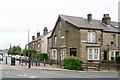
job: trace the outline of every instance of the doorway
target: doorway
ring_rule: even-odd
[[[70,56],[76,56],[76,54],[77,48],[70,48]]]
[[[104,60],[107,60],[107,51],[104,51]]]

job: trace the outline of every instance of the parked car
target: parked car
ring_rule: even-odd
[[[20,59],[21,62],[28,62],[29,61],[29,57],[25,56],[22,56]]]
[[[3,61],[3,55],[0,55],[0,61]]]
[[[22,56],[17,55],[16,58],[17,61],[20,61],[21,57]]]

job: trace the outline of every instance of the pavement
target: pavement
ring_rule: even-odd
[[[1,65],[0,69],[9,69],[22,70],[26,69],[29,70],[43,70],[56,71],[67,71],[80,72],[118,72],[113,70],[111,71],[106,70],[96,71],[95,70],[93,71],[94,70],[90,71],[92,70],[86,71],[72,70],[70,70],[58,67],[59,66],[52,64],[54,65],[46,64],[45,67],[43,63],[40,63],[40,66],[36,66],[35,63],[32,67],[31,65],[31,68],[28,68],[28,63],[26,66],[24,62],[23,66],[18,64],[20,63],[18,62],[16,62],[15,66],[11,66],[11,64],[5,64],[3,61],[0,65]]]
[[[57,66],[57,65],[52,64],[54,65],[46,64],[45,63],[45,67],[43,63],[40,63],[40,66],[36,66],[34,63],[32,67],[31,65],[31,68],[28,68],[28,63],[26,66],[24,62],[23,65],[23,66],[18,64],[20,63],[18,62],[16,62],[15,66],[10,64],[5,64],[3,61],[0,65],[1,65],[0,69],[11,69],[22,70],[26,69],[31,70],[44,70],[57,71],[73,71],[71,70],[65,69],[58,67]]]

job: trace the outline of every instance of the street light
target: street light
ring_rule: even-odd
[[[29,29],[28,32],[28,51],[29,61],[28,68],[31,68],[31,63],[30,58],[31,60],[29,52]]]

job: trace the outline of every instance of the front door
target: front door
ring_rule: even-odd
[[[75,48],[70,48],[70,56],[76,56],[76,53],[77,49]]]
[[[107,60],[107,51],[104,51],[104,60]]]

